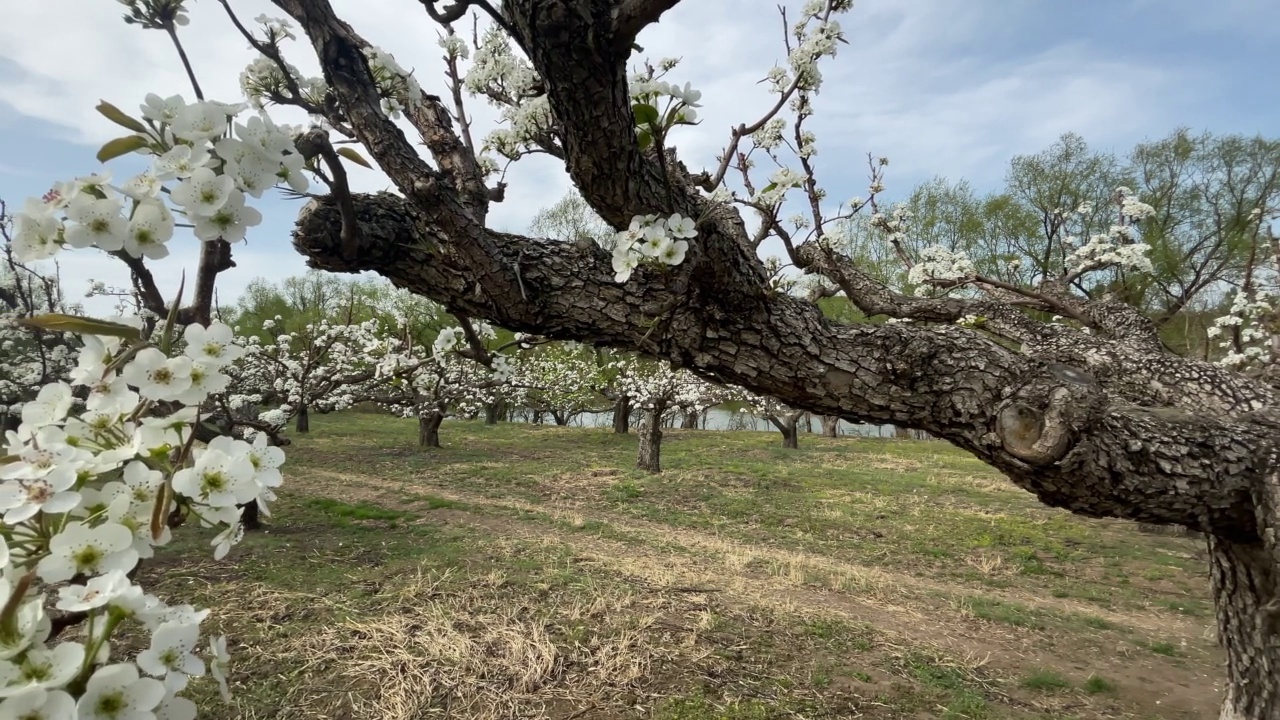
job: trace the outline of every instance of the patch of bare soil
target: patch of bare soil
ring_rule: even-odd
[[[812,554],[744,544],[710,534],[602,513],[578,504],[567,510],[455,492],[446,488],[309,469],[307,478],[289,486],[311,493],[349,499],[352,486],[402,499],[407,490],[419,490],[495,513],[453,511],[431,517],[438,522],[485,528],[493,543],[539,543],[573,548],[572,562],[585,572],[621,576],[634,586],[664,597],[674,594],[715,596],[719,605],[742,612],[754,607],[800,622],[826,618],[875,628],[879,652],[897,656],[926,649],[957,659],[977,677],[992,677],[991,693],[1009,707],[1102,718],[1155,714],[1167,718],[1214,718],[1221,695],[1215,683],[1221,673],[1214,658],[1173,660],[1134,652],[1109,633],[1089,634],[1036,630],[985,621],[936,598],[957,588],[914,576],[845,563]],[[342,635],[379,632],[392,633],[374,644],[390,653],[424,632],[447,640],[414,650],[428,655],[479,639],[494,653],[528,663],[542,674],[562,671],[534,630],[509,617],[492,638],[482,626],[460,634],[432,625],[442,620],[405,618],[382,630],[346,628]],[[1204,625],[1174,615],[1113,612],[1075,601],[1016,593],[997,593],[987,590],[983,593],[1036,607],[1097,615],[1117,625],[1158,632],[1158,637],[1204,645]],[[1107,696],[1051,696],[1020,690],[1012,681],[1042,668],[1056,671],[1078,684],[1095,672],[1120,687],[1124,702]],[[432,674],[432,683],[494,683],[508,690],[528,687],[536,680],[514,671],[462,664],[453,675]],[[578,527],[594,519],[643,539],[637,544],[502,516],[511,511],[540,513]],[[423,693],[407,686],[392,693],[379,717],[412,717],[413,697]],[[646,649],[620,677],[641,677],[659,658]],[[504,717],[515,708],[478,700],[491,715],[464,713],[468,717]],[[646,630],[637,629],[636,648],[643,644]],[[338,650],[338,655],[356,657],[358,651]],[[622,683],[608,692],[625,692]],[[467,697],[485,696],[476,688]],[[606,658],[590,662],[620,662]]]

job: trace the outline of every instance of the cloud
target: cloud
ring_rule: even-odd
[[[1039,151],[1067,131],[1079,132],[1094,146],[1122,151],[1137,140],[1162,135],[1179,124],[1278,133],[1276,101],[1250,85],[1248,70],[1267,66],[1280,14],[1269,0],[1226,0],[1211,7],[1191,0],[1125,0],[1107,5],[1106,14],[1077,4],[1012,4],[999,0],[862,1],[841,21],[849,41],[823,68],[825,82],[811,126],[818,134],[820,180],[833,199],[866,195],[866,153],[890,157],[889,187],[903,195],[914,184],[936,174],[969,178],[980,189],[998,184],[1012,155]],[[94,170],[92,155],[98,144],[119,134],[119,129],[91,110],[103,98],[131,111],[148,93],[193,95],[166,34],[125,25],[114,2],[15,2],[0,27],[0,193],[40,194],[49,180],[65,176],[70,148],[81,153],[80,175]],[[734,126],[757,119],[775,101],[760,81],[772,65],[786,63],[783,23],[772,2],[746,0],[678,4],[637,38],[646,58],[682,57],[670,79],[703,91],[700,126],[679,129],[673,139],[689,169],[713,168]],[[332,0],[336,10],[370,41],[392,52],[431,91],[443,91],[437,28],[413,0]],[[192,24],[181,33],[203,89],[209,98],[238,99],[238,73],[254,55],[226,18],[219,2],[190,3]],[[271,198],[258,204],[267,218],[237,250],[238,267],[223,277],[222,297],[233,297],[257,274],[278,277],[305,269],[287,241],[297,204]],[[571,185],[555,160],[534,156],[510,168],[506,201],[493,207],[488,223],[499,230],[522,231],[537,209],[554,203]],[[91,277],[127,285],[122,268],[85,253],[68,253],[63,276],[79,284]],[[175,259],[163,265],[169,278],[194,268],[195,243],[180,247],[175,239]],[[474,98],[468,106],[478,138],[492,128],[497,110]],[[281,13],[265,0],[231,0],[241,20]],[[288,48],[289,59],[306,73],[319,74],[306,38]],[[359,190],[384,190],[390,183],[378,172],[354,169],[353,184]],[[282,112],[284,122],[301,122],[299,113]]]

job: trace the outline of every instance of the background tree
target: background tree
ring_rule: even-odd
[[[14,255],[12,240],[12,217],[7,214],[4,202],[0,199],[0,432],[17,429],[23,405],[36,397],[37,392],[45,385],[65,377],[75,364],[80,342],[74,335],[44,329],[22,327],[17,322],[46,313],[79,312],[79,306],[69,306],[65,301],[59,275],[41,273],[21,262]]]

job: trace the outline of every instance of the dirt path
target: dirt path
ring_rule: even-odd
[[[404,507],[406,494],[423,493],[477,508],[480,512],[444,508],[425,511],[417,522],[456,524],[481,528],[504,539],[572,547],[575,561],[659,589],[709,594],[803,618],[833,618],[874,627],[887,644],[932,648],[1004,677],[1020,677],[1035,669],[1052,669],[1081,680],[1093,672],[1119,683],[1135,707],[1109,707],[1121,717],[1133,711],[1172,718],[1215,718],[1219,695],[1213,688],[1221,673],[1213,654],[1202,650],[1175,663],[1118,649],[1115,635],[1066,633],[1017,627],[979,620],[954,601],[958,586],[885,569],[856,565],[808,553],[748,544],[715,535],[622,516],[576,501],[569,510],[463,492],[417,480],[411,484],[367,475],[308,469],[305,480],[289,485],[305,492],[343,500],[361,499],[385,506]],[[1041,609],[1102,617],[1112,624],[1137,629],[1196,648],[1205,646],[1204,626],[1177,615],[1112,611],[1071,600],[1005,592],[983,587],[980,594]],[[611,529],[636,538],[636,543],[573,530],[593,521],[607,523]],[[543,515],[568,527],[508,517],[517,512]]]

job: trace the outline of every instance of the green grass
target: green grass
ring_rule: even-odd
[[[433,717],[445,714],[493,720],[544,714],[555,720],[582,717],[724,720],[930,717],[1029,720],[1161,715],[1149,698],[1205,686],[1198,678],[1220,674],[1216,652],[1202,634],[1212,615],[1194,540],[1138,533],[1125,524],[1084,519],[1042,506],[972,458],[942,443],[802,436],[800,451],[783,450],[774,433],[678,431],[665,432],[661,476],[634,470],[635,438],[600,430],[448,421],[438,450],[415,447],[415,423],[368,413],[313,417],[313,431],[288,447],[287,480],[266,531],[250,534],[225,562],[211,561],[207,533],[183,527],[169,553],[146,568],[165,600],[210,605],[210,630],[227,632],[240,664],[233,674],[237,705],[202,711],[202,717]],[[1192,713],[1210,713],[1218,700],[1207,691],[1178,699]],[[1140,684],[1127,680],[1134,644],[1147,649]],[[207,683],[192,684],[202,709],[217,692]],[[1064,678],[1090,675],[1077,689]]]
[[[1086,692],[1090,694],[1095,694],[1110,693],[1116,691],[1116,685],[1112,682],[1096,675],[1091,675],[1085,682],[1083,687]]]
[[[1071,687],[1071,683],[1055,670],[1037,670],[1023,679],[1020,683],[1022,687],[1032,690],[1045,691],[1056,691]]]

